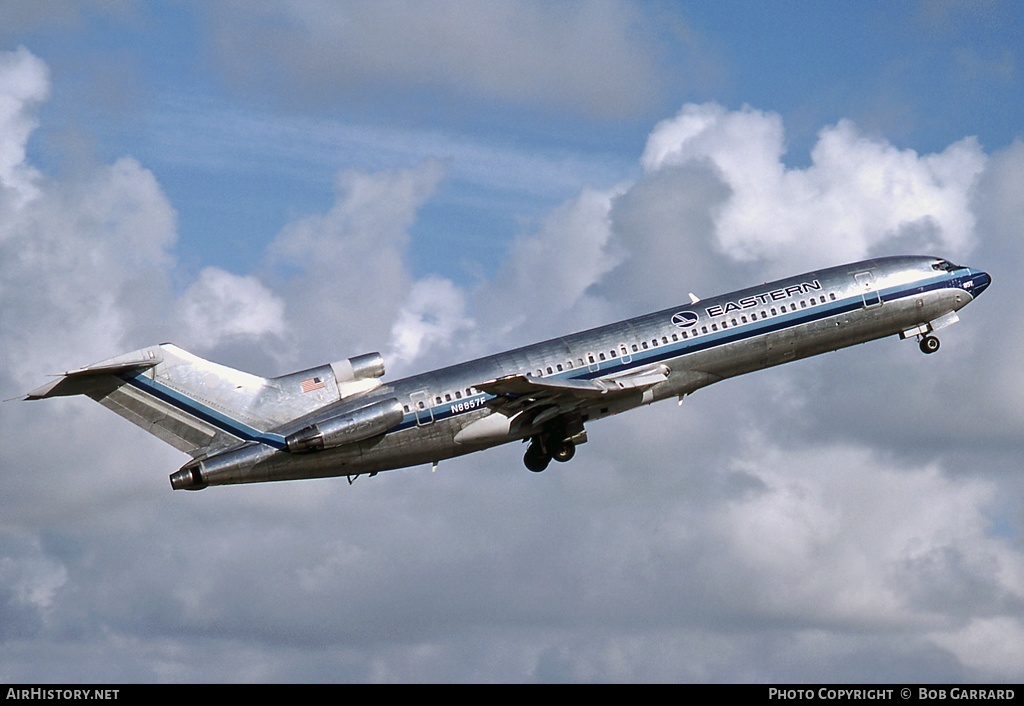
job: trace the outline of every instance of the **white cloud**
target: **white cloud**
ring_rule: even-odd
[[[163,283],[172,261],[167,252],[175,240],[174,213],[151,173],[129,157],[64,182],[50,182],[25,160],[27,142],[35,124],[34,107],[49,94],[48,72],[43,62],[23,49],[0,55],[0,303],[5,313],[0,326],[0,358],[8,375],[22,383],[38,375],[41,368],[53,373],[111,355],[124,343],[132,316],[123,304],[141,308],[163,293]],[[83,360],[69,360],[69,356],[80,356]]]
[[[820,131],[808,168],[789,168],[783,163],[784,135],[780,116],[747,107],[731,112],[716,104],[686,105],[677,116],[658,124],[650,137],[641,162],[648,172],[671,166],[709,164],[732,194],[715,219],[715,244],[734,261],[765,261],[774,275],[784,274],[780,268],[802,269],[861,259],[876,254],[928,254],[932,249],[953,259],[963,256],[975,245],[974,218],[969,201],[987,160],[976,140],[966,137],[938,154],[922,155],[861,134],[852,122],[844,120]]]
[[[570,320],[579,328],[606,323],[609,312],[605,303],[591,296],[588,290],[615,267],[620,256],[611,237],[610,209],[616,192],[586,189],[577,197],[554,209],[536,231],[519,237],[512,243],[505,263],[491,281],[485,283],[474,292],[475,314],[480,324],[475,350],[479,355],[565,333],[565,321]]]
[[[409,369],[411,363],[422,364],[424,355],[436,346],[446,346],[450,355],[454,338],[465,336],[474,323],[465,315],[466,304],[463,292],[448,280],[435,276],[425,278],[414,283],[410,289],[407,300],[399,312],[391,330],[390,352],[386,357],[389,375],[393,378],[418,371]]]
[[[656,48],[660,26],[648,12],[631,3],[608,0],[553,5],[527,0],[496,2],[449,0],[424,4],[389,0],[367,4],[337,5],[298,1],[268,7],[234,2],[212,10],[217,51],[231,76],[246,83],[270,83],[317,101],[342,96],[357,97],[376,86],[386,85],[389,99],[406,91],[430,91],[451,98],[495,99],[512,104],[541,105],[614,116],[632,115],[653,105],[667,79],[658,66]]]
[[[716,216],[728,202],[731,193],[705,164],[689,164],[681,167],[665,167],[649,173],[614,199],[609,216],[611,232],[607,248],[618,255],[619,264],[596,283],[592,291],[616,306],[621,316],[633,316],[685,302],[690,291],[703,298],[730,289],[731,284],[748,285],[751,273],[743,273],[718,252],[712,236]]]
[[[150,281],[148,287],[134,278],[165,270],[170,261],[165,251],[174,241],[174,214],[151,174],[132,159],[121,159],[112,165],[99,168],[80,180],[60,183],[47,182],[25,159],[26,144],[35,122],[31,109],[48,94],[47,71],[44,63],[24,50],[0,55],[0,97],[4,124],[0,132],[0,188],[0,295],[5,313],[2,325],[3,354],[8,371],[20,379],[28,377],[25,365],[38,366],[42,360],[66,359],[69,350],[91,355],[123,337],[125,320],[119,298],[129,296],[137,303],[145,301],[158,283]],[[1,198],[13,192],[18,198]]]
[[[964,613],[1002,611],[1024,599],[1024,573],[1020,555],[998,537],[990,536],[988,511],[998,496],[995,485],[986,480],[948,477],[937,467],[906,468],[877,457],[870,450],[851,446],[812,446],[804,449],[782,448],[759,437],[748,440],[746,449],[734,459],[732,468],[760,481],[760,489],[730,502],[714,522],[731,544],[742,573],[747,568],[755,584],[778,589],[756,592],[766,611],[812,622],[929,630],[939,625],[958,632]]]
[[[39,176],[36,170],[25,164],[25,152],[28,136],[36,128],[36,121],[30,111],[48,96],[49,88],[49,76],[46,64],[23,48],[10,52],[0,52],[0,200],[11,194],[16,200],[14,205],[19,205],[37,194],[36,182]]]
[[[251,340],[267,336],[283,338],[287,331],[284,315],[285,303],[253,276],[238,276],[210,266],[201,272],[197,281],[190,285],[177,302],[177,315],[181,328],[188,332],[188,344],[205,348],[214,347],[225,340],[242,336]]]
[[[81,182],[46,185],[31,201],[1,214],[7,235],[0,244],[0,279],[4,283],[0,294],[6,314],[0,328],[8,371],[23,381],[43,364],[51,373],[108,357],[133,341],[129,330],[133,308],[145,308],[156,297],[163,296],[167,273],[172,261],[166,249],[175,241],[174,214],[151,173],[127,157],[113,164],[96,170]],[[70,355],[83,360],[68,360]]]
[[[1024,661],[1024,626],[1019,615],[972,619],[963,629],[934,634],[932,639],[954,654],[963,663],[989,679],[1001,681],[1006,680],[1014,682],[1020,679],[1020,666]]]
[[[285,298],[288,320],[305,355],[318,354],[325,360],[338,359],[340,351],[375,350],[386,340],[413,283],[405,262],[410,228],[420,207],[433,194],[445,171],[437,160],[426,160],[415,167],[369,173],[346,171],[336,176],[336,201],[326,213],[308,216],[288,224],[267,249],[267,264],[280,281],[275,289]]]
[[[4,633],[13,636],[24,636],[43,628],[51,616],[58,594],[68,581],[68,573],[64,566],[47,555],[36,538],[26,537],[22,533],[0,530],[0,588],[0,611],[4,616]]]

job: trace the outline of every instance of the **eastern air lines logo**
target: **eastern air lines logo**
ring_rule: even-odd
[[[674,314],[671,318],[672,325],[682,328],[686,328],[692,326],[698,322],[698,315],[690,311],[684,311]]]
[[[758,293],[741,298],[736,301],[726,301],[708,306],[705,310],[708,316],[713,318],[725,315],[735,311],[739,311],[769,304],[776,301],[785,300],[801,294],[817,292],[822,292],[823,288],[819,281],[816,279],[809,282],[803,282],[785,287]],[[672,315],[671,323],[677,327],[684,328],[693,327],[698,321],[699,315],[691,311],[682,311]]]

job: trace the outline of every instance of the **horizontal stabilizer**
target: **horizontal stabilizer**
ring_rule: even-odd
[[[63,376],[33,390],[26,395],[25,400],[36,400],[69,395],[88,394],[104,383],[103,379],[107,376],[123,373],[137,373],[156,366],[163,361],[160,357],[151,359],[111,364],[103,364],[66,372]]]

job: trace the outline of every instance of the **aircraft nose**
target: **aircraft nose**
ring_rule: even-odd
[[[970,279],[973,283],[970,293],[975,297],[982,293],[991,283],[991,278],[989,274],[985,272],[979,272],[972,274]]]

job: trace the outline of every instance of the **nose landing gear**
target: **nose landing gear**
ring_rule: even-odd
[[[932,354],[939,350],[940,346],[940,342],[938,338],[928,335],[923,335],[919,341],[919,346],[921,351],[926,354]]]

